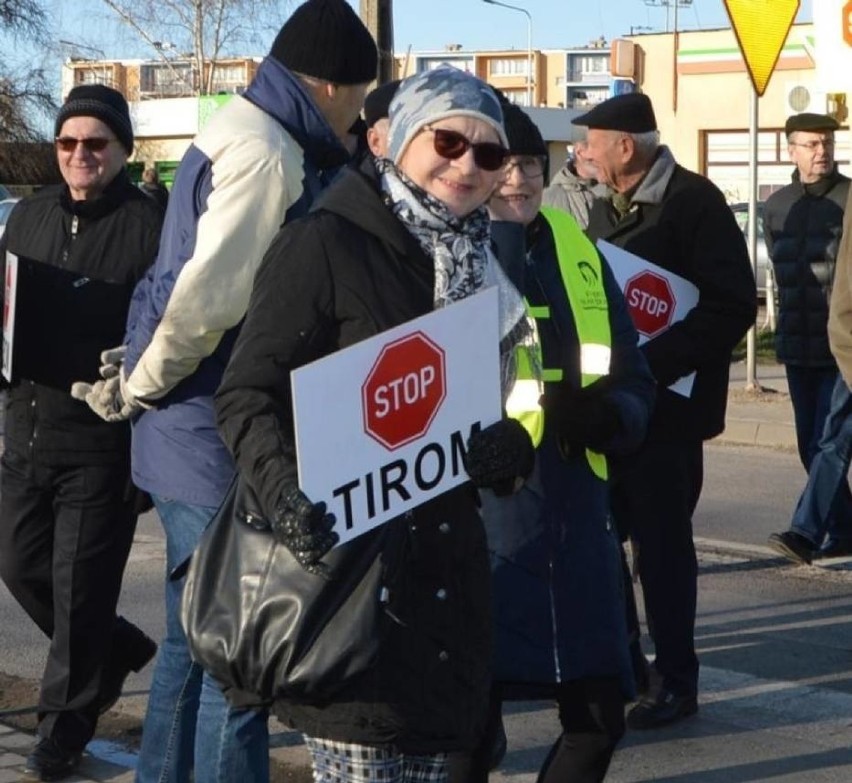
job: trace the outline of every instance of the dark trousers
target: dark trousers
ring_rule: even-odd
[[[557,685],[557,702],[562,733],[553,745],[540,770],[536,783],[599,783],[604,780],[613,754],[625,731],[624,699],[619,678],[588,678]],[[479,745],[472,754],[450,754],[449,783],[487,783],[494,747],[500,731],[502,715],[502,701],[499,686],[494,686],[491,694],[485,732]]]
[[[698,679],[698,660],[695,652],[694,633],[697,597],[697,561],[692,534],[692,516],[700,495],[703,479],[703,444],[698,442],[668,443],[646,442],[638,452],[623,460],[613,462],[611,488],[612,512],[620,532],[631,537],[638,549],[638,568],[644,596],[646,615],[652,633],[656,655],[654,667],[662,678],[664,687],[680,695],[696,695]],[[633,590],[629,580],[624,588]]]
[[[793,411],[799,456],[805,470],[809,472],[811,463],[819,448],[819,443],[830,408],[832,392],[838,375],[837,367],[804,367],[787,364],[785,368]]]
[[[131,655],[135,627],[115,616],[122,578],[136,526],[136,507],[128,497],[129,471],[126,459],[119,457],[115,464],[92,466],[43,466],[9,450],[0,459],[0,576],[21,606],[51,641],[41,686],[39,706],[39,734],[52,737],[65,749],[81,750],[93,735],[97,721],[99,688],[110,656]]]

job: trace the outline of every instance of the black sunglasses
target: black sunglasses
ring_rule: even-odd
[[[114,139],[100,137],[82,138],[64,137],[57,137],[55,141],[57,148],[64,152],[73,152],[79,143],[88,151],[93,152],[99,152],[104,150],[110,142],[115,141]]]
[[[451,130],[426,126],[425,129],[434,133],[433,142],[435,152],[440,156],[449,160],[455,160],[461,158],[468,150],[472,148],[474,161],[478,167],[486,171],[496,171],[503,166],[509,154],[508,150],[499,144],[488,142],[472,142],[462,134]]]

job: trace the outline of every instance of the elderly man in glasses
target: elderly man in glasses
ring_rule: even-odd
[[[159,207],[130,182],[124,166],[133,148],[133,133],[127,104],[121,93],[100,84],[74,87],[57,115],[55,126],[57,160],[65,184],[44,188],[15,206],[0,244],[0,258],[15,285],[14,347],[6,353],[12,322],[4,325],[4,374],[8,387],[0,491],[0,576],[24,610],[51,641],[39,699],[39,739],[26,764],[29,771],[42,780],[57,780],[73,773],[102,713],[115,702],[128,672],[139,670],[154,656],[157,645],[139,629],[116,615],[117,602],[142,498],[130,482],[130,427],[107,424],[68,392],[73,380],[98,374],[98,354],[121,340],[132,291],[156,256],[162,217]]]
[[[825,429],[839,370],[830,349],[827,323],[850,180],[838,172],[834,160],[834,133],[839,123],[829,115],[805,113],[791,116],[785,124],[789,155],[795,166],[791,183],[770,196],[764,208],[764,231],[779,293],[780,310],[775,342],[778,361],[785,366],[794,413],[799,456],[810,478],[795,513],[789,530],[771,535],[768,544],[794,562],[808,563],[816,556],[840,556],[852,553],[852,497],[845,480],[835,503],[834,491],[821,477],[824,467],[814,476],[814,466],[825,462],[839,446],[837,429]],[[824,456],[814,461],[819,452]]]

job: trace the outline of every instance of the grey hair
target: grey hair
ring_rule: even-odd
[[[660,131],[655,129],[647,132],[627,134],[633,139],[634,145],[636,150],[642,158],[653,158],[660,143]]]

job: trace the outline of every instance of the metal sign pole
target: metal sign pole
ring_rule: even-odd
[[[757,279],[757,201],[758,179],[757,171],[758,163],[758,95],[754,86],[751,92],[749,116],[749,185],[748,208],[748,228],[747,239],[753,274]],[[746,391],[760,391],[760,386],[756,377],[756,324],[749,329],[747,336],[747,364]]]

